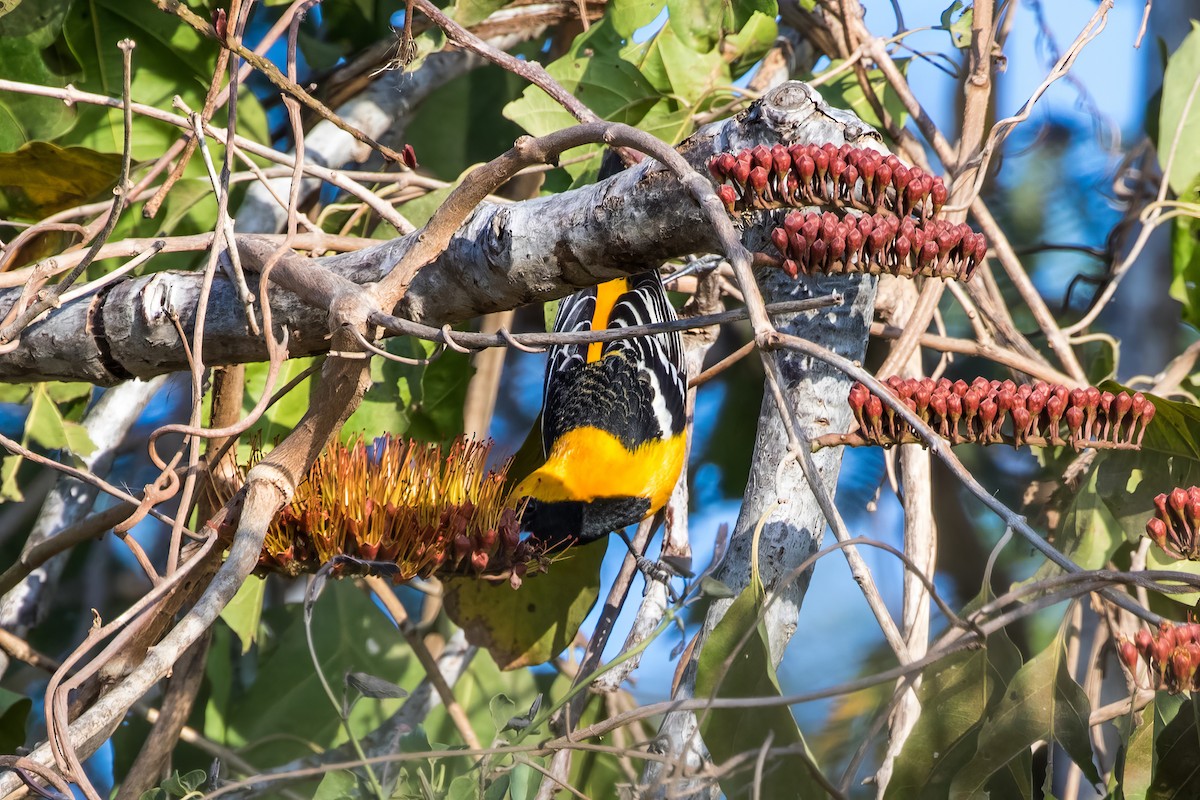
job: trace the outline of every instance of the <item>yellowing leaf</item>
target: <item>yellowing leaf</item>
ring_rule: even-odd
[[[461,627],[472,644],[485,648],[502,669],[509,670],[544,663],[560,653],[574,638],[579,627],[598,597],[600,566],[607,548],[596,543],[574,547],[549,566],[547,573],[527,578],[516,591],[506,583],[494,583],[472,578],[453,578],[443,582],[445,608],[450,618]]]
[[[96,199],[114,186],[119,174],[121,158],[119,154],[100,153],[83,147],[62,147],[42,141],[35,141],[24,145],[14,153],[0,153],[0,216],[39,218]]]

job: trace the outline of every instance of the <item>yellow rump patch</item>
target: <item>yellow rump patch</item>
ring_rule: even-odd
[[[571,430],[556,441],[545,464],[522,481],[513,492],[518,496],[528,496],[545,502],[578,501],[586,502],[607,497],[641,497],[650,499],[649,516],[666,504],[683,467],[686,435],[680,433],[667,440],[654,439],[630,451],[611,433],[594,427],[582,427]]]
[[[599,285],[597,289],[595,309],[591,324],[593,331],[602,330],[608,327],[613,308],[619,299],[629,288],[629,281],[625,278],[619,278]],[[586,363],[594,363],[600,359],[604,343],[595,342],[588,345]]]

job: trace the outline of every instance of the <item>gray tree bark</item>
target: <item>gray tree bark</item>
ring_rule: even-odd
[[[751,569],[751,544],[755,527],[765,516],[768,520],[760,534],[758,568],[768,597],[775,595],[765,618],[773,664],[778,665],[795,629],[812,571],[796,575],[799,564],[819,550],[827,522],[799,463],[790,454],[784,419],[771,392],[764,394],[744,501],[724,559],[714,575],[737,593],[748,585]],[[851,360],[863,360],[877,282],[875,278],[853,276],[793,281],[777,270],[762,270],[756,276],[768,303],[807,298],[837,290],[845,295],[844,305],[821,311],[779,316],[772,320],[779,331],[811,340]],[[878,133],[853,115],[827,105],[816,90],[792,81],[765,96],[762,128],[741,131],[722,147],[740,148],[762,143],[826,143],[882,148]],[[851,380],[827,365],[790,352],[771,353],[778,365],[782,392],[804,439],[849,429],[852,417],[846,400]],[[706,796],[717,787],[687,777],[703,765],[707,757],[692,712],[670,713],[659,729],[665,751],[677,758],[678,768],[672,775],[661,762],[648,761],[642,781],[654,787],[655,796]],[[712,603],[674,698],[692,698],[698,655],[733,601],[726,599]],[[823,491],[833,495],[840,468],[841,448],[825,448],[812,455]]]

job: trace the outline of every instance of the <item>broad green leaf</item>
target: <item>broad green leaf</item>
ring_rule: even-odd
[[[570,643],[598,597],[600,565],[606,550],[602,543],[573,547],[552,563],[546,573],[526,578],[519,588],[514,590],[506,583],[494,583],[472,578],[450,578],[443,582],[444,601],[448,616],[463,629],[471,643],[487,649],[501,669],[510,670],[542,663],[556,656]]]
[[[841,74],[820,88],[821,95],[833,106],[851,110],[865,122],[882,131],[883,125],[865,96],[854,71],[848,71]],[[902,102],[880,70],[873,69],[867,71],[868,81],[887,112],[897,126],[903,127],[907,118],[907,112]],[[910,59],[895,59],[895,63],[902,73],[906,74]],[[829,64],[829,69],[834,69],[842,63],[836,60]]]
[[[292,430],[309,407],[313,376],[309,375],[269,408],[241,439],[238,459],[243,463],[248,462],[251,443],[267,449],[272,447]],[[264,363],[246,364],[243,408],[247,413],[258,403],[266,389],[268,365]],[[281,366],[272,393],[279,391],[316,362],[316,357],[305,357],[286,360]]]
[[[422,441],[445,443],[463,431],[463,408],[467,388],[473,369],[468,355],[447,349],[426,365],[414,366],[376,357],[371,364],[372,383],[359,406],[343,428],[344,437],[363,434],[368,441],[384,433],[403,434]],[[407,337],[394,337],[383,345],[391,353],[412,359],[431,359],[437,351],[436,344]]]
[[[451,783],[445,796],[447,800],[475,800],[481,795],[478,775],[463,775],[454,779]]]
[[[1061,633],[1049,646],[1026,663],[1011,681],[994,710],[990,710],[980,731],[975,755],[958,773],[951,784],[949,796],[953,800],[963,800],[979,796],[992,776],[1012,760],[1027,755],[1031,746],[1038,741],[1049,740],[1059,744],[1082,770],[1085,777],[1095,785],[1101,782],[1095,766],[1089,734],[1090,704],[1084,691],[1071,677],[1066,660],[1066,642]]]
[[[886,800],[903,800],[914,797],[930,798],[947,796],[949,784],[959,769],[971,759],[977,749],[979,733],[986,710],[995,705],[1002,696],[1004,688],[1021,667],[1021,654],[1003,630],[989,636],[983,649],[958,651],[926,669],[918,695],[922,712],[895,764],[885,795]]]
[[[71,207],[102,198],[115,184],[120,172],[120,155],[96,152],[82,147],[62,148],[46,142],[36,141],[25,144],[14,153],[0,153],[0,216],[32,219],[46,216]]]
[[[1155,765],[1153,782],[1146,797],[1150,800],[1181,800],[1200,796],[1200,716],[1199,699],[1194,695],[1189,699],[1179,698],[1178,709],[1169,720],[1165,719],[1170,707],[1164,708],[1162,717],[1156,716]],[[1160,691],[1158,698],[1165,697]]]
[[[1172,226],[1171,250],[1173,278],[1169,291],[1171,297],[1183,304],[1183,319],[1195,328],[1200,328],[1200,219],[1187,214],[1176,217]],[[1194,179],[1188,188],[1178,196],[1181,201],[1195,204],[1200,202],[1200,179]]]
[[[308,742],[324,748],[338,746],[347,739],[336,710],[323,691],[309,654],[300,604],[291,604],[264,612],[265,625],[277,631],[277,643],[259,660],[254,682],[229,706],[226,744],[240,747],[268,736],[271,740],[254,748],[262,763],[274,763],[310,753]],[[387,616],[351,582],[331,581],[315,606],[311,625],[320,668],[332,686],[338,686],[346,670],[366,672],[410,688],[422,675],[421,668]],[[356,703],[349,722],[359,737],[374,729],[405,701],[400,699]],[[293,734],[282,741],[278,736],[280,730]]]
[[[648,25],[656,19],[666,6],[665,0],[613,0],[607,6],[607,16],[617,33],[624,39],[630,39],[635,32]]]
[[[493,725],[497,731],[502,730],[517,714],[517,705],[507,694],[498,694],[489,701],[489,711]]]
[[[547,70],[557,81],[603,119],[637,126],[659,99],[659,93],[633,65],[615,56],[597,54],[591,57],[577,53],[570,53],[550,64]],[[515,122],[532,135],[539,136],[574,125],[576,121],[566,110],[537,87],[529,86],[522,96],[505,107],[503,116]],[[590,153],[592,158],[563,167],[573,180],[597,173],[599,166],[601,148],[597,144],[568,152],[569,158]]]
[[[511,0],[456,0],[454,7],[454,19],[463,26],[470,26],[485,19],[491,14],[508,4]]]
[[[694,108],[717,87],[731,85],[732,79],[728,64],[718,51],[699,53],[687,46],[676,33],[674,26],[669,20],[656,35],[642,46],[627,49],[627,58],[631,58],[644,76],[664,95],[670,95]]]
[[[241,651],[243,655],[248,652],[256,639],[261,618],[266,581],[256,576],[250,576],[243,583],[234,597],[222,611],[220,617],[238,637],[241,643]]]
[[[1147,569],[1154,570],[1166,570],[1187,573],[1196,576],[1200,576],[1200,562],[1186,560],[1174,560],[1156,546],[1151,546],[1147,553]],[[1181,591],[1165,595],[1172,600],[1190,608],[1200,601],[1200,592],[1194,591],[1181,586]]]
[[[202,770],[192,770],[186,773],[181,773],[176,770],[162,783],[162,787],[168,795],[181,798],[196,792],[207,780],[207,774]]]
[[[1116,549],[1125,542],[1124,532],[1097,489],[1100,469],[1096,469],[1091,472],[1085,485],[1081,488],[1062,528],[1055,546],[1083,569],[1093,570],[1102,568],[1111,558]],[[1048,562],[1038,574],[1056,574],[1060,569]]]
[[[338,770],[325,774],[313,795],[313,800],[353,800],[365,796],[358,784],[358,780],[354,773],[347,770]]]
[[[1193,20],[1192,29],[1168,61],[1163,80],[1162,99],[1159,121],[1159,139],[1156,146],[1160,161],[1165,168],[1169,157],[1171,161],[1167,175],[1169,186],[1179,196],[1200,177],[1200,151],[1193,144],[1200,139],[1200,23]]]
[[[119,98],[122,93],[122,54],[116,43],[125,38],[133,39],[137,45],[132,54],[131,99],[170,112],[176,94],[193,110],[202,108],[219,50],[217,43],[201,35],[172,14],[161,11],[152,3],[123,0],[90,0],[72,3],[63,25],[65,43],[78,65],[72,69],[71,82],[81,89]],[[123,146],[123,111],[93,106],[79,107],[75,126],[59,140],[59,144],[80,145],[101,152],[120,153]],[[158,158],[182,133],[175,126],[134,115],[132,150],[135,163]],[[247,91],[238,94],[238,133],[269,143],[265,116],[253,94]],[[203,164],[196,163],[192,174],[203,173]],[[212,158],[221,159],[221,148],[216,148]]]
[[[26,721],[29,713],[32,708],[32,700],[24,695],[0,687],[0,752],[7,753],[13,753],[19,748],[25,745],[26,731]]]
[[[0,9],[8,8],[9,12],[0,16],[0,74],[7,79],[59,88],[66,85],[65,75],[74,69],[61,40],[62,24],[70,4],[69,0],[7,0],[0,4]],[[27,141],[52,139],[70,128],[75,118],[75,110],[56,99],[4,92],[0,97],[0,153],[14,150]]]
[[[720,765],[737,755],[761,748],[770,734],[772,747],[799,747],[806,753],[772,757],[763,775],[761,791],[763,797],[817,798],[825,794],[810,770],[817,768],[788,706],[773,706],[764,708],[707,709],[697,712],[700,732],[715,764]],[[755,578],[734,601],[707,640],[699,657],[695,688],[696,697],[727,698],[778,697],[782,695],[770,656],[768,633],[761,617],[764,596],[761,583]],[[729,797],[747,797],[754,780],[753,771],[742,770],[728,774],[720,780],[722,791]]]
[[[724,47],[731,47],[739,54],[733,63],[733,74],[739,77],[765,55],[774,44],[778,35],[778,28],[775,11],[768,12],[754,11],[742,27],[736,32],[726,37]]]
[[[235,666],[229,655],[234,652],[233,633],[226,625],[214,625],[212,629],[213,637],[205,667],[205,676],[207,688],[207,699],[204,709],[204,734],[206,738],[219,742],[227,742],[229,715],[232,710],[233,687]]]
[[[66,448],[77,455],[86,456],[96,449],[83,425],[64,419],[58,408],[48,394],[44,384],[39,384],[33,392],[29,415],[26,420],[26,435],[33,441],[45,448],[53,450]]]
[[[695,52],[706,53],[715,49],[725,31],[727,9],[724,3],[707,2],[707,0],[667,0],[668,13],[674,30],[684,45]]]
[[[95,387],[91,384],[80,382],[60,382],[56,381],[44,383],[45,390],[55,403],[65,403],[89,398]]]
[[[954,2],[942,12],[939,28],[947,31],[950,35],[953,46],[961,50],[971,47],[973,32],[972,28],[973,22],[973,8],[967,8],[963,10],[964,3],[960,0],[954,0]],[[955,14],[961,11],[955,19]]]
[[[1153,779],[1154,769],[1154,756],[1156,700],[1152,700],[1145,709],[1132,717],[1126,716],[1116,721],[1124,740],[1119,751],[1110,786],[1115,800],[1146,800]],[[1137,725],[1130,735],[1127,729],[1129,724],[1136,719]]]

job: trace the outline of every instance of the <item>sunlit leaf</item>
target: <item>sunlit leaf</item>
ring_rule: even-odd
[[[33,441],[45,448],[53,450],[66,448],[77,455],[86,456],[96,449],[83,425],[64,419],[58,408],[50,397],[43,384],[39,384],[34,390],[29,414],[26,420],[26,434]]]
[[[70,0],[26,0],[18,3],[6,0],[14,5],[0,19],[0,75],[7,79],[51,87],[66,86],[64,56],[60,40],[61,28]],[[0,93],[0,152],[13,151],[28,141],[52,139],[70,129],[75,119],[75,109],[56,99],[9,92]]]
[[[1160,160],[1167,172],[1169,186],[1179,196],[1200,177],[1200,151],[1193,144],[1200,139],[1200,23],[1192,20],[1192,29],[1169,59],[1164,73],[1157,148]],[[1165,167],[1170,158],[1170,167]]]
[[[1156,730],[1156,700],[1152,699],[1149,705],[1142,711],[1119,719],[1114,722],[1122,732],[1124,741],[1119,749],[1110,787],[1113,791],[1114,800],[1146,800],[1153,779],[1154,765],[1154,746]],[[1126,728],[1135,721],[1138,725],[1130,734]]]
[[[234,597],[222,611],[220,617],[238,637],[241,643],[241,652],[244,654],[249,651],[256,638],[261,618],[266,581],[260,577],[250,576],[243,583]]]
[[[953,46],[961,50],[971,47],[973,32],[973,13],[974,9],[969,7],[964,10],[964,3],[960,0],[954,0],[954,2],[942,12],[939,28],[947,31],[950,35]]]
[[[884,127],[864,93],[853,70],[847,70],[819,88],[822,97],[833,106],[851,110],[865,122],[882,131]],[[907,112],[900,98],[879,69],[866,70],[868,81],[885,110],[898,127],[903,127],[907,118]],[[897,67],[903,74],[907,74],[907,69],[910,59],[900,58],[894,60]],[[842,63],[836,60],[831,62],[828,69],[832,70]]]

